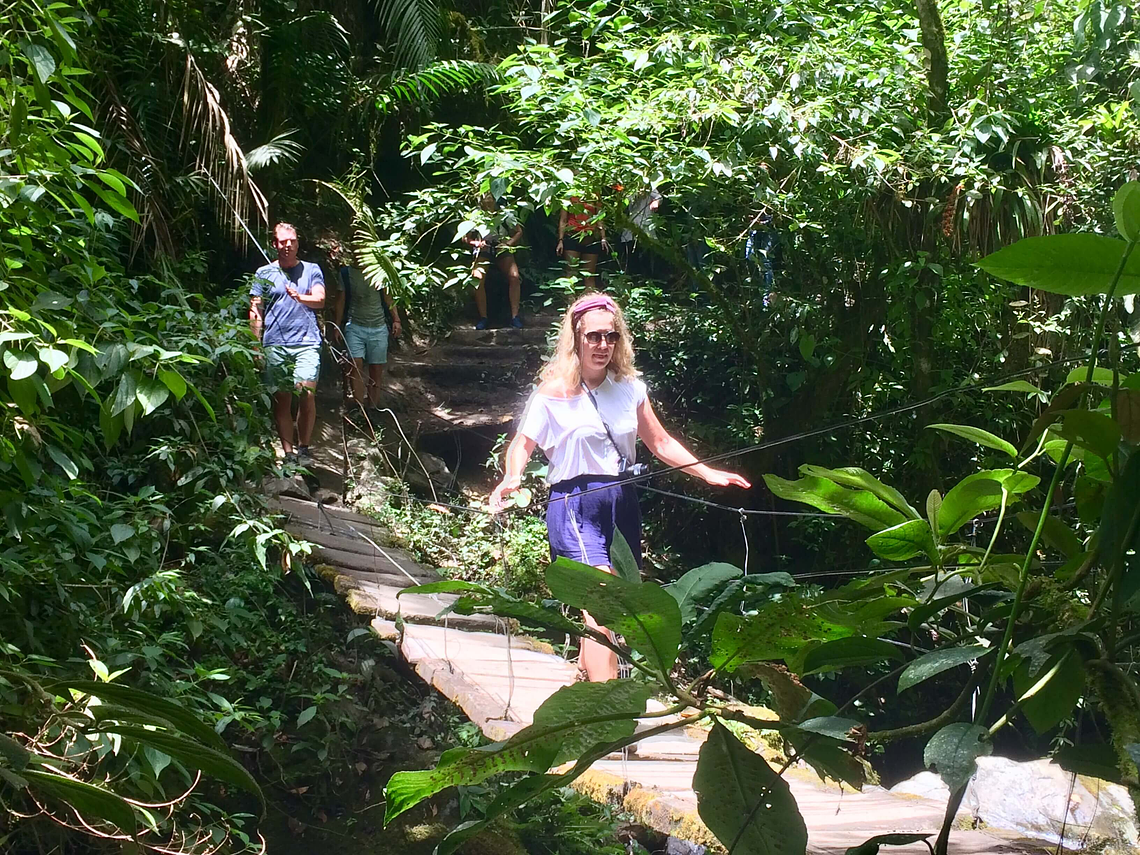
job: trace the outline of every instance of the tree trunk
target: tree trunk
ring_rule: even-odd
[[[916,0],[917,12],[921,34],[921,40],[924,50],[924,63],[926,67],[929,98],[927,107],[928,117],[931,125],[941,125],[949,116],[948,93],[948,56],[945,43],[945,33],[939,9],[936,0]]]

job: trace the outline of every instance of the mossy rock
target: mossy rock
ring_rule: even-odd
[[[484,831],[460,848],[459,855],[529,855],[516,833],[500,826],[495,826]]]

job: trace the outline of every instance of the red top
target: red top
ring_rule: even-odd
[[[570,198],[570,206],[567,210],[567,223],[570,230],[577,233],[593,232],[597,226],[591,221],[598,211],[597,205],[587,202],[583,202],[579,196]]]

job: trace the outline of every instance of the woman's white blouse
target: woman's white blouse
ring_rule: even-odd
[[[547,482],[553,484],[583,475],[619,475],[619,455],[607,436],[599,412],[606,422],[627,460],[634,461],[638,426],[637,409],[647,396],[646,384],[638,378],[614,379],[608,374],[602,384],[593,391],[598,406],[597,410],[584,392],[572,398],[559,398],[536,391],[531,394],[519,425],[519,433],[535,442],[549,459]]]

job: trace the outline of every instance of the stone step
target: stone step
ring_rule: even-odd
[[[405,378],[414,377],[428,379],[445,387],[458,383],[485,382],[500,384],[508,382],[519,373],[527,373],[527,367],[516,363],[459,361],[453,362],[425,361],[404,361],[390,364],[389,373],[392,378]]]
[[[485,362],[506,362],[523,363],[532,359],[540,359],[543,349],[533,344],[473,344],[451,343],[446,340],[426,351],[411,352],[390,362],[417,361],[430,354],[433,361],[442,362],[476,361]]]
[[[465,344],[469,345],[484,344],[531,344],[546,347],[549,330],[545,325],[539,326],[530,325],[522,329],[504,328],[481,330],[476,330],[472,328],[460,328],[452,330],[446,341],[452,344]]]

